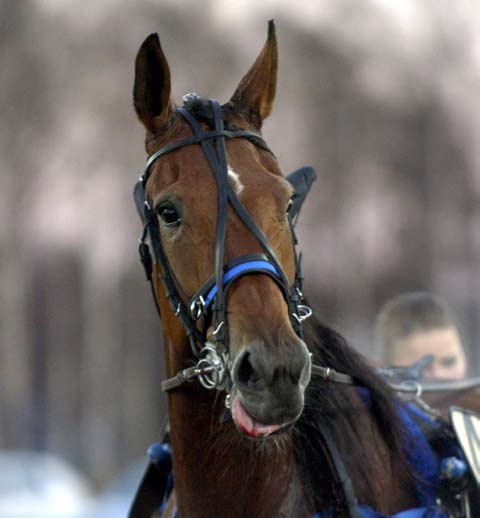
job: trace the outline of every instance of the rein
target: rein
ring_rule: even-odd
[[[402,381],[398,383],[394,383],[388,380],[395,372],[396,368],[387,368],[383,369],[379,369],[379,374],[387,383],[393,391],[402,394],[412,396],[412,399],[425,411],[434,417],[438,417],[441,415],[439,411],[429,405],[422,397],[422,394],[444,392],[457,392],[468,391],[480,387],[480,377],[476,377],[460,380],[430,381],[425,382],[408,376],[408,368],[406,374]],[[325,381],[343,385],[347,385],[362,388],[362,385],[358,384],[352,376],[335,370],[331,368],[312,364],[312,374],[320,377]]]
[[[424,393],[431,393],[447,391],[459,391],[470,390],[480,386],[480,377],[475,377],[467,379],[459,380],[431,381],[421,383],[420,381],[407,378],[400,383],[394,383],[388,382],[389,385],[395,392],[407,394],[414,394],[419,397]],[[312,374],[317,375],[325,381],[341,384],[361,387],[352,376],[342,373],[331,368],[312,364]],[[387,371],[390,369],[381,369]]]

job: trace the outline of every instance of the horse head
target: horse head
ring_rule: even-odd
[[[287,429],[303,411],[305,389],[310,380],[311,360],[300,330],[298,267],[291,221],[288,214],[294,192],[291,185],[282,175],[277,161],[260,136],[262,122],[271,112],[275,94],[277,69],[277,45],[273,22],[270,22],[267,41],[252,67],[240,82],[230,100],[221,106],[196,95],[186,96],[183,107],[176,107],[171,96],[170,69],[156,34],[149,36],[141,46],[136,59],[134,94],[134,107],[146,131],[146,149],[150,159],[143,182],[146,205],[153,215],[160,258],[154,266],[153,282],[166,337],[166,366],[169,377],[190,363],[192,352],[206,361],[211,353],[225,360],[225,378],[215,386],[227,390],[227,399],[235,425],[243,433],[255,439]],[[193,383],[178,390],[197,390],[198,384]],[[231,280],[221,278],[231,271]],[[213,299],[206,304],[207,295]]]

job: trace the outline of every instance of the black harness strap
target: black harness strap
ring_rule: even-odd
[[[159,469],[153,462],[149,462],[136,493],[128,514],[128,518],[152,518],[153,513],[162,505],[168,481],[169,471],[163,466]]]
[[[343,510],[348,512],[348,518],[360,518],[358,507],[358,502],[356,498],[352,483],[336,445],[332,434],[326,426],[320,426],[318,429],[323,438],[324,450],[330,469],[335,480],[334,487],[341,492],[341,497],[338,503],[341,509],[335,509],[335,511]]]
[[[227,188],[229,184],[227,173],[228,166],[225,151],[225,136],[223,132],[223,122],[219,103],[211,102],[212,106],[216,139],[216,149],[214,150],[209,140],[201,139],[200,143],[214,175],[217,185],[218,210],[215,247],[215,276],[218,289],[214,303],[212,323],[215,330],[214,338],[217,343],[227,346],[225,342],[227,337],[225,330],[226,325],[225,306],[225,296],[222,283],[223,269],[223,262],[227,224],[228,206],[228,199]],[[184,108],[178,108],[179,112],[189,123],[198,138],[201,138],[203,130],[197,120]]]
[[[177,290],[177,284],[175,279],[166,254],[161,243],[159,226],[156,214],[145,200],[144,207],[145,229],[148,231],[153,248],[156,262],[160,265],[161,269],[160,273],[165,289],[166,296],[172,309],[181,320],[183,326],[190,343],[192,352],[196,358],[200,354],[197,345],[203,338],[189,316],[188,311],[180,297]],[[156,300],[155,292],[153,286],[153,280],[150,274],[150,281],[152,285],[152,291]],[[139,247],[148,247],[145,242],[141,242]],[[156,301],[157,310],[158,308],[158,302]]]
[[[174,142],[163,147],[148,158],[146,165],[146,170],[148,173],[144,178],[145,184],[149,176],[149,167],[160,157],[171,152],[189,145],[200,144],[205,141],[215,140],[219,138],[225,138],[229,139],[236,138],[245,138],[252,141],[256,145],[272,153],[259,134],[246,130],[226,130],[222,129],[213,131],[204,132],[199,125],[200,131],[193,136],[189,137],[177,142]],[[184,108],[178,106],[177,111],[182,113],[182,115],[189,112]],[[197,122],[192,116],[191,120]]]

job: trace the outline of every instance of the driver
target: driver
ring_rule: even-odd
[[[452,312],[446,302],[428,292],[412,292],[402,294],[392,299],[385,304],[377,316],[374,329],[376,348],[376,360],[383,366],[408,367],[427,355],[433,355],[433,360],[423,369],[423,378],[449,379],[453,380],[465,378],[467,371],[467,361],[460,334]]]

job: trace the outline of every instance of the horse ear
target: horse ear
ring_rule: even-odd
[[[274,21],[270,20],[268,26],[268,35],[267,40],[261,52],[252,67],[240,82],[231,99],[235,108],[247,115],[249,119],[256,127],[260,128],[263,121],[271,112],[275,96],[277,76],[278,60],[278,52]]]
[[[142,44],[137,54],[135,65],[135,79],[133,93],[133,102],[136,113],[147,130],[153,133],[160,128],[166,126],[173,113],[173,104],[170,97],[171,93],[170,70],[157,34],[150,34]]]

